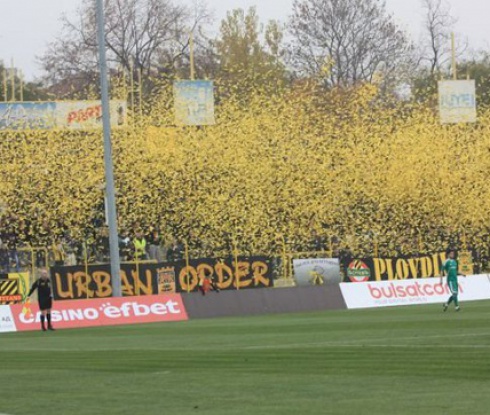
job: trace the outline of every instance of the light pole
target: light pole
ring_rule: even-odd
[[[118,297],[122,296],[120,274],[120,264],[118,240],[117,220],[112,154],[110,115],[109,95],[108,92],[107,68],[105,44],[105,24],[103,0],[96,0],[98,49],[99,53],[100,78],[103,122],[104,148],[105,175],[107,204],[110,249],[111,277],[113,296]]]

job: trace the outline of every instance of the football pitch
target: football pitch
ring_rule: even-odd
[[[444,314],[439,305],[417,306],[381,309],[214,319],[160,324],[43,332],[12,333],[0,335],[0,413],[12,415],[48,414],[64,415],[131,414],[145,415],[162,414],[176,415],[201,414],[217,415],[378,414],[490,414],[490,302],[462,303],[462,312],[456,313],[453,308]]]

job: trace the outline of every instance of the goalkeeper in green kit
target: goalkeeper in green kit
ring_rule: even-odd
[[[455,311],[460,311],[458,299],[458,289],[459,291],[458,282],[458,270],[459,264],[456,258],[456,254],[455,250],[450,250],[448,256],[449,257],[445,262],[442,267],[441,286],[443,282],[443,277],[445,273],[447,276],[447,282],[451,295],[446,303],[443,304],[443,311],[445,312],[448,308],[449,304],[454,301],[455,307]]]

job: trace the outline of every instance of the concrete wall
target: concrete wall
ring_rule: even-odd
[[[209,292],[204,296],[199,293],[181,293],[188,314],[191,319],[198,318],[206,318],[232,316],[255,315],[274,313],[288,313],[337,309],[345,309],[346,305],[338,285],[329,285],[325,286],[311,286],[284,288],[264,288],[222,291],[218,293]]]

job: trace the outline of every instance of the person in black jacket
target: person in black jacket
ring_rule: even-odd
[[[28,298],[32,295],[35,290],[37,290],[38,296],[38,301],[39,307],[41,311],[41,330],[46,331],[45,321],[46,319],[48,324],[47,329],[54,331],[51,320],[51,312],[53,301],[53,297],[51,283],[46,269],[40,270],[40,278],[34,282],[28,294]]]

